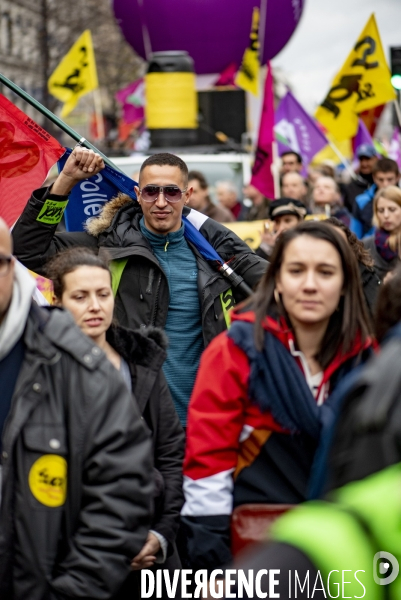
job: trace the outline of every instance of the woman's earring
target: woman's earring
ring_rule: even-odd
[[[274,290],[274,298],[276,302],[277,305],[281,304],[280,303],[280,295],[276,287]]]

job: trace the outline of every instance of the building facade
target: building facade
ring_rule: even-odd
[[[43,22],[42,17],[42,0],[0,0],[0,72],[40,101],[43,95],[43,67],[41,51],[41,39]],[[10,99],[20,108],[30,116],[40,121],[37,112],[14,94],[5,85],[0,85],[0,92]]]

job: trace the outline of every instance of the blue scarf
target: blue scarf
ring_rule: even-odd
[[[296,361],[282,343],[273,334],[266,332],[264,340],[264,347],[261,352],[256,349],[254,338],[254,324],[236,320],[227,334],[242,351],[247,355],[250,365],[250,374],[248,388],[249,399],[258,405],[262,412],[269,411],[280,426],[292,433],[305,433],[318,441],[323,431],[331,427],[337,414],[338,396],[333,394],[319,407],[307,384],[304,376]]]
[[[360,360],[360,354],[348,360],[337,370],[332,392],[329,397],[322,405],[318,406],[295,359],[285,347],[272,333],[265,332],[264,347],[261,352],[256,349],[254,338],[254,324],[236,320],[227,334],[247,356],[250,364],[250,374],[248,386],[248,393],[251,400],[257,404],[262,412],[269,411],[277,423],[292,433],[305,433],[315,439],[318,446],[312,466],[309,489],[309,498],[315,498],[319,496],[324,484],[327,467],[327,459],[337,419],[347,388],[359,370],[355,368]],[[344,377],[352,371],[350,377]]]

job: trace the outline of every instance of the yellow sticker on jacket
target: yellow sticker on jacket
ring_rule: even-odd
[[[59,455],[49,454],[41,457],[35,461],[30,470],[29,475],[29,487],[34,497],[42,504],[49,507],[58,507],[63,505],[66,499],[67,485],[67,463],[65,459]]]

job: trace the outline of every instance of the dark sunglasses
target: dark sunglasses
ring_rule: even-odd
[[[162,193],[166,201],[172,203],[178,202],[181,200],[182,196],[188,189],[181,190],[178,186],[172,185],[161,186],[151,185],[147,185],[141,190],[139,190],[141,194],[142,200],[146,202],[155,202],[157,199],[160,193]]]

